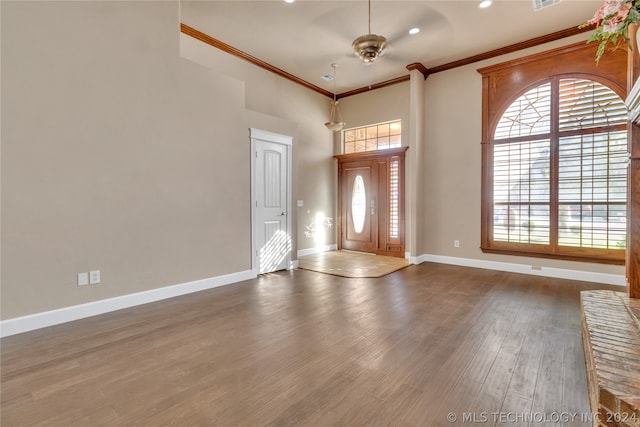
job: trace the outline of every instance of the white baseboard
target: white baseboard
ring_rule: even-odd
[[[323,247],[317,247],[306,249],[298,250],[297,252],[297,256],[300,257],[316,254],[324,252],[333,251],[337,250],[337,244],[332,244],[334,245],[327,245]]]
[[[566,279],[600,283],[621,286],[626,286],[626,279],[624,275],[602,273],[545,267],[541,267],[541,270],[532,270],[530,265],[482,260],[463,258],[424,254],[417,257],[411,257],[411,264],[418,264],[424,262],[432,262],[455,265],[502,271],[525,274]]]
[[[410,264],[419,264],[423,262],[427,261],[426,256],[427,255],[422,255],[417,257],[413,257],[409,254],[411,253],[407,253],[405,257],[405,258],[409,260]]]
[[[20,317],[0,321],[0,337],[9,336],[37,329],[93,316],[109,312],[191,293],[239,282],[257,277],[257,272],[250,270],[194,281],[112,298]],[[540,270],[532,270],[529,265],[444,256],[425,254],[416,257],[406,256],[412,264],[419,264],[423,262],[432,262],[542,276],[601,283],[611,285],[626,286],[626,280],[624,276],[620,275],[544,267]],[[336,245],[330,245],[323,248],[315,248],[298,251],[298,257],[337,249]],[[297,268],[297,262],[293,260],[291,268]]]
[[[97,315],[109,312],[204,290],[255,278],[255,272],[248,270],[242,272],[234,273],[160,288],[83,304],[5,320],[0,322],[0,337],[8,336],[37,329]]]

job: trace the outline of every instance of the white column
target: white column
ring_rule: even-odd
[[[409,144],[410,148],[407,152],[407,163],[406,178],[407,182],[406,195],[407,220],[406,225],[406,249],[409,253],[411,261],[414,262],[424,249],[422,245],[418,245],[424,229],[423,224],[425,220],[423,203],[424,199],[424,168],[425,162],[424,158],[425,118],[425,98],[424,94],[425,82],[424,76],[418,69],[412,69],[410,73],[410,95],[409,132]]]

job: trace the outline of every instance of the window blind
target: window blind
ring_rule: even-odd
[[[390,160],[389,177],[389,238],[399,238],[399,190],[400,192],[399,183],[399,160]]]
[[[619,96],[609,88],[597,82],[569,77],[542,84],[521,95],[505,110],[496,127],[492,143],[493,241],[518,244],[551,245],[561,252],[563,248],[624,249],[626,232],[627,151],[626,108]],[[558,111],[554,117],[551,111]]]

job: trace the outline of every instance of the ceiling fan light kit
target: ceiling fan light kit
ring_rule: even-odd
[[[340,116],[339,110],[337,105],[339,101],[332,101],[330,119],[330,121],[325,123],[325,125],[329,130],[334,132],[342,130],[346,123],[341,121]]]
[[[353,41],[352,46],[353,50],[362,61],[366,63],[370,63],[376,60],[380,56],[387,45],[387,40],[384,36],[373,34],[371,32],[371,1],[369,0],[368,3],[368,34],[360,36]]]
[[[373,34],[368,34],[359,37],[354,40],[352,44],[352,47],[357,56],[366,63],[369,63],[374,61],[380,56],[387,45],[387,40],[384,36]]]
[[[336,98],[336,72],[338,64],[334,63],[330,65],[334,68],[333,79],[333,99],[331,102],[330,120],[324,124],[329,130],[334,132],[339,131],[344,127],[346,123],[342,121],[341,116],[338,105],[339,102]]]

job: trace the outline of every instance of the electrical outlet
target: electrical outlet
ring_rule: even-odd
[[[100,270],[89,271],[89,283],[93,285],[95,284],[99,284],[101,279],[100,278]]]
[[[455,248],[459,248],[460,246],[460,241],[458,240],[454,240],[454,246]]]
[[[532,270],[539,271],[543,270],[542,269],[542,266],[537,265],[533,265],[531,266]]]
[[[84,286],[89,284],[89,274],[85,272],[81,273],[78,273],[77,278],[77,285],[80,286]]]

